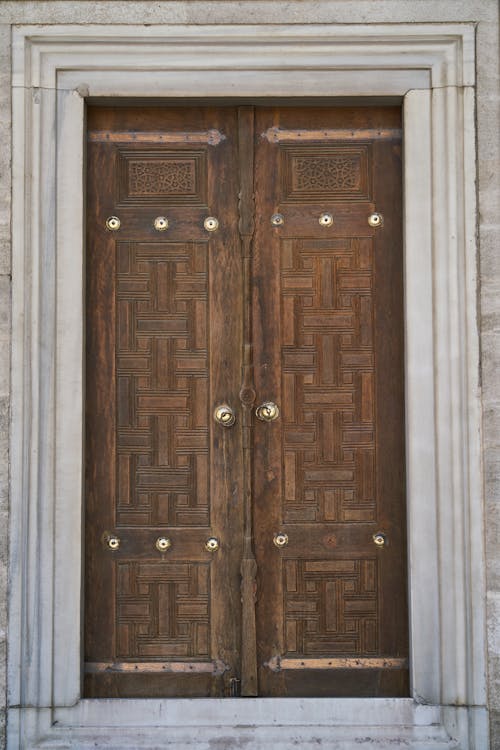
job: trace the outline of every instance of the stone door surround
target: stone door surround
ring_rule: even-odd
[[[399,737],[415,748],[488,748],[485,665],[483,525],[476,311],[476,232],[474,104],[474,27],[469,24],[194,26],[18,26],[13,31],[13,301],[10,632],[9,679],[9,748],[61,747],[88,748],[105,739],[122,748],[153,748],[168,737],[174,747],[188,748],[221,736],[255,747],[326,746],[360,747],[356,740],[368,736],[383,744]],[[82,518],[84,163],[85,102],[87,98],[237,98],[287,98],[390,97],[403,102],[404,120],[405,302],[409,568],[412,698],[402,699],[242,699],[122,701],[81,700],[81,528]]]

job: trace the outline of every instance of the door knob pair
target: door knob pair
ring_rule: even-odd
[[[234,411],[228,404],[222,404],[217,406],[214,412],[214,418],[217,423],[225,427],[229,427],[233,426],[236,420],[236,416]],[[270,422],[275,421],[279,416],[279,407],[274,402],[265,402],[258,406],[255,411],[256,415],[261,421]]]

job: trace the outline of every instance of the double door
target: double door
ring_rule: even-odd
[[[85,554],[85,696],[96,697],[237,696],[395,696],[408,694],[408,636],[406,590],[401,204],[401,122],[398,108],[168,106],[151,108],[93,107],[88,112]]]

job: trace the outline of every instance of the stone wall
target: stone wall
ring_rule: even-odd
[[[488,603],[489,691],[491,718],[492,749],[500,749],[500,546],[498,542],[500,530],[500,342],[500,246],[498,241],[500,225],[498,217],[500,206],[500,146],[498,137],[500,120],[498,0],[381,0],[294,0],[290,2],[253,0],[204,2],[193,0],[189,2],[75,2],[63,0],[56,2],[19,2],[0,2],[0,347],[0,613],[0,725],[3,725],[5,699],[6,613],[8,546],[8,456],[10,290],[10,123],[10,24],[161,23],[197,24],[262,23],[322,23],[475,22],[477,26],[477,118],[479,238],[480,243],[478,300],[480,326],[483,407],[483,430]]]

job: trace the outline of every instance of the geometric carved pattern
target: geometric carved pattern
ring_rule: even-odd
[[[360,560],[288,560],[284,561],[285,630],[286,653],[309,656],[364,656],[376,653],[378,648],[377,585],[377,559],[364,559]]]
[[[363,145],[357,147],[317,147],[309,149],[283,148],[281,152],[282,187],[284,201],[305,203],[328,200],[369,200],[369,184],[368,173],[369,163],[367,146]]]
[[[294,186],[295,190],[308,191],[328,190],[349,191],[358,188],[360,180],[359,158],[342,156],[329,157],[331,158],[298,157],[294,159]]]
[[[283,510],[284,522],[367,522],[375,520],[375,460],[373,307],[372,286],[372,242],[371,238],[347,239],[327,240],[283,240],[281,253],[282,379],[282,399],[287,408],[283,415],[284,451],[283,455],[284,477]]]
[[[208,563],[117,562],[117,658],[128,659],[180,659],[185,658],[202,659],[209,657],[209,621],[210,599],[209,584],[210,580]]]
[[[129,182],[128,180],[129,195],[152,195],[161,196],[179,192],[188,193],[193,191],[194,181],[194,161],[182,160],[171,161],[161,160],[156,161],[148,160],[133,161],[129,160]]]
[[[208,292],[207,247],[202,243],[147,243],[118,242],[117,248],[116,322],[117,434],[117,524],[131,526],[205,526],[209,524],[209,443],[208,420],[209,379],[208,364]]]
[[[157,205],[166,206],[193,205],[202,206],[206,205],[207,188],[206,167],[207,152],[203,149],[186,151],[180,150],[170,152],[148,150],[134,151],[120,150],[118,169],[118,201],[116,205]]]

